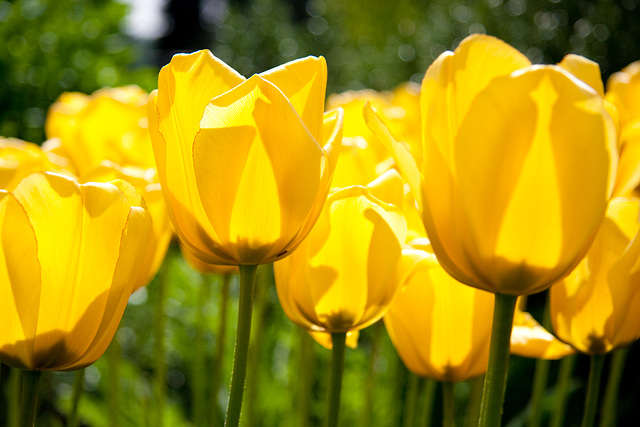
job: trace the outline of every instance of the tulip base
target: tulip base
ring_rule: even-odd
[[[246,371],[248,358],[251,328],[253,298],[257,266],[255,265],[239,265],[240,275],[240,287],[238,316],[235,347],[233,367],[229,399],[225,420],[225,427],[237,427],[239,423],[245,384]]]
[[[478,427],[497,427],[501,426],[502,408],[505,394],[507,374],[510,357],[510,340],[514,313],[517,300],[517,296],[496,293],[493,320],[488,367],[484,383]]]

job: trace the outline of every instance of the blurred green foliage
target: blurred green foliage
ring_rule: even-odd
[[[76,91],[90,93],[104,86],[116,86],[135,82],[149,89],[156,86],[156,70],[135,69],[131,67],[136,58],[136,50],[129,39],[120,30],[120,23],[127,10],[124,4],[108,0],[16,0],[12,1],[0,1],[0,89],[0,135],[18,137],[31,142],[40,143],[44,140],[43,124],[48,107],[63,91]]]
[[[211,23],[210,30],[214,33],[213,52],[246,76],[304,55],[322,55],[326,57],[329,69],[329,93],[364,88],[387,90],[407,80],[420,81],[430,63],[443,51],[455,48],[462,39],[471,33],[485,33],[499,37],[522,51],[535,63],[557,63],[568,53],[581,54],[599,63],[605,79],[612,73],[640,58],[640,2],[636,0],[565,1],[555,0],[446,0],[418,1],[408,0],[355,2],[351,1],[307,0],[303,16],[294,16],[293,0],[256,0],[244,2],[232,2],[220,19]]]

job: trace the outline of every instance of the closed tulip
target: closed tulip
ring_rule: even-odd
[[[298,249],[289,257],[274,264],[274,271],[278,296],[284,311],[293,322],[308,330],[323,332],[345,332],[362,329],[380,319],[391,302],[401,284],[396,278],[397,269],[402,253],[402,246],[406,233],[406,225],[401,208],[403,197],[402,181],[397,173],[391,171],[367,187],[353,186],[332,192],[327,201],[318,222]],[[388,196],[384,202],[377,198],[375,194]]]
[[[0,336],[0,359],[3,363],[25,370],[74,370],[90,365],[102,355],[112,339],[131,293],[145,253],[151,222],[142,200],[132,187],[125,182],[79,184],[72,179],[53,173],[36,173],[24,179],[12,192],[0,191],[1,262],[0,299],[0,322],[3,326]]]
[[[272,262],[289,254],[300,244],[315,222],[329,189],[341,138],[342,114],[340,110],[323,114],[326,79],[326,65],[323,58],[310,57],[292,62],[246,79],[205,50],[188,55],[177,55],[160,72],[158,90],[151,95],[149,106],[150,130],[160,179],[172,222],[187,251],[207,264],[250,265]]]
[[[587,255],[570,275],[551,288],[551,317],[554,330],[559,338],[575,347],[578,351],[592,355],[604,354],[615,348],[631,343],[640,337],[640,269],[638,261],[640,257],[640,240],[638,236],[640,229],[640,199],[620,197],[612,199],[606,217],[592,246]]]
[[[47,137],[55,140],[48,143],[57,145],[53,152],[69,159],[73,173],[82,178],[86,174],[105,160],[124,166],[134,166],[146,169],[155,167],[154,157],[147,127],[147,108],[148,94],[137,86],[127,86],[115,88],[103,88],[90,95],[75,92],[62,94],[50,108],[47,114],[45,126]]]
[[[487,367],[493,310],[493,296],[489,293],[469,287],[457,281],[447,274],[438,263],[426,239],[420,239],[411,245],[420,253],[420,261],[412,266],[401,289],[384,317],[384,322],[392,342],[407,368],[418,375],[446,382],[463,381],[484,373]]]
[[[485,35],[473,35],[462,41],[455,52],[445,52],[429,67],[422,84],[423,161],[419,168],[370,108],[365,111],[369,123],[377,134],[391,149],[416,194],[427,233],[440,263],[456,279],[470,286],[496,293],[515,295],[525,295],[542,291],[571,271],[585,254],[602,220],[613,185],[617,140],[614,124],[598,92],[560,66],[532,66],[526,57],[500,40]]]
[[[601,94],[567,69],[580,61],[567,60],[568,68],[558,65],[532,65],[524,55],[498,39],[483,35],[472,35],[462,41],[455,51],[442,53],[428,69],[422,83],[421,98],[423,159],[419,165],[370,106],[365,106],[365,117],[370,127],[390,150],[414,193],[435,254],[443,268],[461,283],[496,294],[490,363],[485,380],[479,427],[500,426],[509,355],[510,336],[517,296],[543,291],[569,273],[586,253],[604,216],[613,189],[617,156],[617,137],[615,123]]]

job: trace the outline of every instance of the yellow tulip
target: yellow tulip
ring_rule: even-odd
[[[0,336],[0,362],[25,370],[72,370],[88,366],[101,356],[111,341],[129,298],[144,255],[151,223],[143,201],[130,185],[125,182],[79,184],[70,178],[53,173],[34,173],[20,182],[13,192],[0,191],[0,225],[2,232],[0,279],[0,322],[3,326]]]
[[[640,337],[640,289],[640,241],[638,237],[640,230],[640,199],[634,198],[618,197],[611,201],[606,217],[590,250],[575,270],[563,280],[551,288],[551,316],[553,327],[559,338],[575,347],[578,351],[592,355],[604,354],[617,347],[623,346],[634,341]]]
[[[91,95],[86,95],[79,93],[63,93],[48,111],[45,126],[47,138],[59,139],[59,147],[54,151],[69,159],[76,175],[81,177],[98,165],[105,159],[124,166],[137,166],[145,169],[155,167],[154,157],[147,127],[147,108],[148,94],[136,86],[100,89]]]
[[[11,191],[18,185],[20,181],[34,172],[49,171],[66,172],[60,167],[55,155],[43,152],[38,145],[13,138],[6,138],[0,137],[0,189]]]
[[[292,321],[307,330],[336,333],[362,329],[380,319],[391,302],[400,285],[397,274],[407,227],[400,206],[403,199],[402,180],[395,171],[390,171],[366,187],[354,186],[334,191],[329,196],[316,225],[298,249],[290,256],[274,264],[276,287],[283,310]]]
[[[392,342],[407,368],[418,375],[448,382],[462,381],[484,373],[487,367],[494,301],[492,294],[474,289],[458,282],[446,273],[438,263],[426,239],[420,239],[411,243],[420,255],[420,261],[412,266],[401,289],[384,317],[384,322]]]
[[[611,75],[607,83],[606,99],[618,109],[620,123],[620,142],[621,146],[620,157],[615,193],[617,195],[628,195],[640,185],[640,61],[631,64],[620,71]]]
[[[371,108],[365,108],[365,114],[370,127],[390,149],[415,194],[429,238],[440,263],[454,278],[470,286],[500,294],[523,295],[540,292],[569,273],[585,254],[595,235],[604,215],[614,182],[617,138],[614,124],[599,93],[560,66],[532,66],[525,56],[499,40],[485,35],[473,35],[462,41],[454,53],[445,51],[429,68],[422,83],[421,102],[423,121],[423,161],[419,167]]]
[[[340,145],[342,124],[342,110],[337,110],[323,115],[326,80],[326,64],[323,58],[309,57],[289,63],[246,79],[208,52],[204,50],[188,55],[176,55],[160,72],[158,90],[151,95],[149,106],[149,126],[162,187],[171,219],[186,251],[207,264],[252,265],[272,262],[287,255],[299,245],[316,221],[328,192]]]
[[[148,169],[143,169],[132,166],[124,167],[110,162],[104,161],[97,167],[85,174],[83,182],[106,182],[117,179],[123,180],[133,185],[136,190],[143,198],[152,221],[152,231],[148,240],[147,252],[140,268],[140,274],[135,281],[133,291],[148,284],[156,274],[166,255],[173,233],[173,229],[168,216],[166,206],[159,183],[157,181],[156,170],[152,168]]]

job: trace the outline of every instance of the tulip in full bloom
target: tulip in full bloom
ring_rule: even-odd
[[[561,66],[533,66],[523,54],[497,39],[482,35],[473,35],[462,41],[455,52],[445,52],[429,67],[422,84],[421,99],[423,135],[423,161],[419,167],[371,108],[365,108],[367,120],[372,129],[389,148],[411,186],[422,212],[423,221],[439,262],[456,279],[470,286],[500,294],[523,295],[540,292],[569,273],[585,254],[602,220],[613,186],[617,143],[615,128],[601,94]]]
[[[420,261],[412,266],[401,289],[384,317],[384,322],[392,342],[407,368],[418,375],[448,382],[463,381],[486,372],[489,353],[489,345],[494,302],[490,293],[472,288],[458,282],[446,273],[438,263],[427,239],[418,239],[411,244],[420,255]]]
[[[112,339],[131,293],[145,253],[151,222],[142,200],[132,187],[125,182],[79,184],[70,178],[53,173],[34,173],[23,180],[12,192],[0,190],[0,226],[2,230],[0,297],[2,308],[0,312],[0,362],[25,370],[74,370],[90,365],[102,355]]]
[[[297,250],[290,256],[274,264],[274,271],[278,296],[284,311],[292,321],[307,330],[336,333],[362,329],[380,319],[393,299],[401,283],[397,276],[402,255],[402,246],[406,233],[406,224],[400,207],[403,199],[402,181],[397,173],[391,171],[366,187],[354,186],[336,190],[329,196],[317,224]]]
[[[551,316],[553,327],[559,338],[575,347],[578,351],[592,355],[602,354],[635,341],[640,337],[640,241],[638,237],[640,232],[640,200],[636,198],[618,197],[611,201],[606,217],[590,250],[575,270],[563,280],[551,288]]]
[[[317,219],[329,189],[341,138],[342,111],[323,113],[326,82],[326,64],[323,58],[310,57],[288,63],[247,79],[204,50],[188,55],[177,55],[160,71],[158,91],[152,94],[149,104],[149,126],[161,184],[171,219],[186,251],[206,264],[252,265],[272,262],[287,255],[300,244]]]

